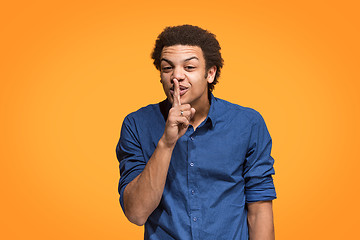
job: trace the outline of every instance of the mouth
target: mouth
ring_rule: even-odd
[[[180,96],[184,95],[188,90],[190,88],[183,86],[180,85],[179,87],[180,91],[179,94],[180,92]],[[171,96],[172,95],[174,95],[174,87],[173,85],[170,89]]]

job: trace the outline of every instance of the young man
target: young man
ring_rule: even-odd
[[[217,239],[274,239],[272,201],[276,196],[272,178],[274,161],[270,155],[272,142],[263,119],[259,113],[254,110],[236,105],[214,97],[211,92],[218,80],[223,63],[218,42],[213,34],[196,26],[182,25],[165,29],[158,37],[152,56],[155,66],[160,72],[162,85],[167,99],[160,103],[150,105],[128,115],[123,122],[120,139],[116,149],[121,175],[119,183],[120,202],[126,216],[132,223],[145,226],[145,239]]]

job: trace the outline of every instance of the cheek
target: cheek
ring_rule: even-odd
[[[164,89],[169,89],[171,86],[171,84],[169,83],[170,82],[165,79],[162,79],[162,85]]]
[[[169,81],[170,77],[169,74],[166,73],[162,73],[161,72],[160,77],[163,83],[164,82],[169,82],[170,80]]]
[[[199,87],[204,86],[208,84],[208,82],[204,75],[205,74],[198,73],[200,74],[197,74],[191,77],[191,81],[190,81],[192,85],[197,86]]]
[[[169,90],[172,86],[172,85],[168,79],[161,77],[161,81],[162,87],[165,92],[168,92]]]

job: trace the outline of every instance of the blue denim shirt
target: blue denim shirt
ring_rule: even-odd
[[[211,94],[209,98],[211,105],[207,118],[195,130],[190,126],[185,134],[177,142],[172,155],[163,195],[159,205],[149,217],[145,225],[145,239],[194,239],[205,240],[214,239],[218,240],[243,239],[248,239],[247,212],[246,203],[276,199],[276,194],[272,177],[274,173],[273,165],[274,161],[270,154],[272,145],[272,141],[264,121],[260,114],[252,109],[233,104],[215,97]],[[163,134],[168,111],[172,105],[166,100],[158,104],[152,104],[130,114],[125,118],[122,126],[120,139],[116,149],[117,156],[120,163],[120,174],[119,189],[121,206],[124,210],[123,195],[125,187],[141,172],[152,155],[158,142]]]

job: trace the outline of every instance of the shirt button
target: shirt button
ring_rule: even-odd
[[[193,167],[194,165],[193,161],[192,163],[191,161],[190,166]]]
[[[191,190],[191,194],[194,195],[195,191],[193,190]]]
[[[197,221],[197,217],[194,217],[193,220],[195,223]]]
[[[194,137],[190,137],[191,140],[194,140]]]

